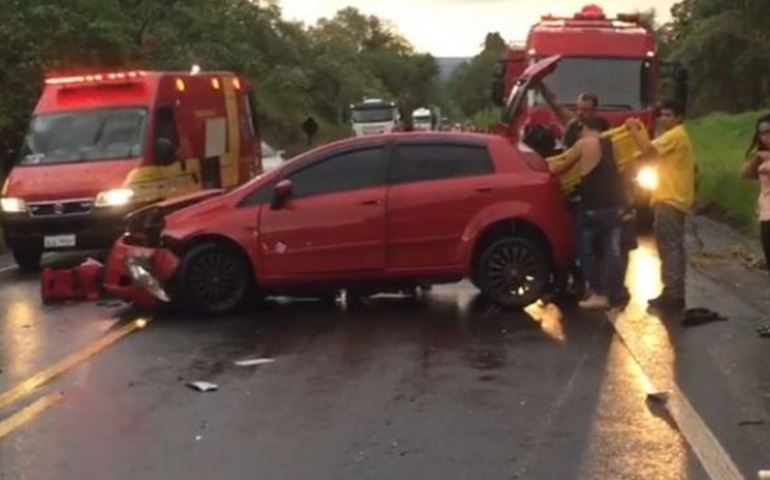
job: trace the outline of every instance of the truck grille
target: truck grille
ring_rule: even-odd
[[[74,200],[47,202],[30,203],[28,207],[31,217],[53,217],[77,215],[86,215],[90,213],[93,208],[93,200],[89,199],[82,199],[80,200]]]

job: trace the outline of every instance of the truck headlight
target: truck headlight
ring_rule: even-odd
[[[636,177],[636,181],[638,185],[642,188],[646,190],[652,191],[657,189],[659,182],[658,171],[653,167],[647,166],[640,169]]]
[[[134,196],[133,190],[126,188],[119,188],[101,192],[96,196],[95,205],[97,207],[118,207],[128,205],[132,200]]]
[[[23,213],[27,211],[27,206],[26,201],[20,198],[10,197],[0,198],[0,206],[3,212],[8,213]]]

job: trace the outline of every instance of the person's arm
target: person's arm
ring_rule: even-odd
[[[549,164],[549,169],[553,175],[560,176],[572,169],[581,159],[583,143],[579,141],[574,147],[567,151],[567,155],[565,160],[561,165]]]
[[[544,83],[539,83],[538,86],[539,91],[550,108],[554,113],[561,126],[565,128],[567,127],[569,123],[573,121],[575,117],[562,105],[558,103],[556,96]]]
[[[745,162],[741,170],[741,178],[749,180],[754,180],[758,179],[759,175],[759,169],[760,165],[763,161],[762,156],[761,158],[760,153],[767,153],[765,152],[756,152]]]
[[[659,155],[660,153],[649,138],[644,132],[642,122],[635,118],[628,118],[625,123],[631,134],[641,153],[641,159],[648,159]]]

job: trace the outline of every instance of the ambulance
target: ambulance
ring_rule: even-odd
[[[229,189],[244,183],[261,171],[260,141],[251,87],[246,79],[229,72],[203,72],[195,69],[190,72],[121,71],[48,77],[30,123],[21,152],[0,193],[0,220],[6,243],[22,271],[37,269],[43,252],[50,251],[101,249],[109,246],[123,233],[126,214],[154,202],[207,189]]]

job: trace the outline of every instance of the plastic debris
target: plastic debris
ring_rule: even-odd
[[[202,392],[218,391],[218,385],[213,383],[202,381],[197,381],[195,382],[190,382],[186,384],[189,388]]]
[[[257,359],[248,359],[236,361],[235,360],[234,365],[241,367],[255,366],[260,365],[274,363],[276,359],[268,358],[259,358]]]
[[[740,426],[760,426],[765,424],[765,420],[759,419],[757,420],[747,420],[741,421],[737,424]]]
[[[770,338],[770,324],[763,326],[756,329],[757,334],[762,338]]]
[[[693,308],[685,311],[681,324],[684,327],[691,327],[703,325],[711,323],[727,321],[728,319],[713,311],[703,308]]]

